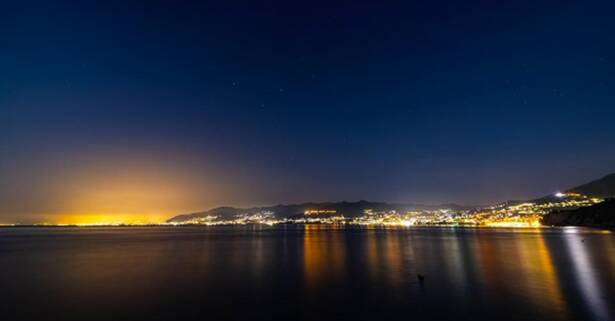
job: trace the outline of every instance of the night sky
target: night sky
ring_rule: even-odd
[[[224,205],[248,206],[310,201],[367,200],[425,203],[487,204],[498,201],[541,196],[615,172],[615,3],[611,1],[204,1],[142,1],[23,1],[3,1],[0,8],[0,222],[66,222],[106,220],[113,218],[157,221],[175,214]]]

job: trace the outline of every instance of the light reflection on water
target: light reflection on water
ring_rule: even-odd
[[[596,319],[603,320],[610,320],[610,314],[607,308],[605,300],[605,296],[602,290],[602,287],[596,275],[595,267],[592,267],[587,248],[583,246],[585,240],[582,235],[576,234],[568,234],[566,237],[566,242],[574,271],[577,276],[576,280],[581,291],[583,299]]]
[[[266,227],[255,226],[233,227],[31,229],[19,228],[0,229],[0,309],[7,320],[43,320],[124,319],[147,318],[155,320],[218,318],[223,319],[242,319],[251,318],[313,320],[343,319],[350,320],[397,319],[431,320],[444,318],[460,320],[612,320],[615,305],[608,298],[615,296],[615,239],[613,233],[584,229],[522,229],[398,228],[346,228],[338,226],[307,225]],[[425,283],[418,282],[417,274],[425,274]]]

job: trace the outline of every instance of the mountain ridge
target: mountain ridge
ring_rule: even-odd
[[[589,182],[564,190],[565,193],[578,193],[587,196],[591,197],[604,198],[610,198],[615,197],[615,173],[611,173],[598,179],[593,180]],[[552,195],[547,195],[530,201],[540,203],[548,202],[552,202],[558,199],[555,195],[551,194]]]
[[[601,178],[572,188],[565,192],[574,192],[589,196],[596,197],[604,198],[611,197],[615,197],[615,173],[612,173]]]
[[[280,204],[269,206],[261,206],[241,208],[228,206],[222,206],[199,212],[180,214],[174,216],[167,220],[168,223],[176,223],[190,220],[196,218],[210,216],[217,216],[223,218],[230,218],[237,215],[261,212],[274,212],[277,217],[282,218],[286,218],[302,214],[307,210],[320,210],[325,209],[336,210],[337,213],[350,217],[362,215],[364,209],[372,209],[376,211],[389,211],[394,210],[400,212],[404,212],[414,210],[423,210],[447,208],[454,210],[465,210],[479,208],[482,206],[465,206],[451,203],[436,205],[431,205],[408,203],[398,203],[376,202],[361,200],[356,201],[322,202],[308,202],[296,204]],[[592,197],[606,198],[615,197],[615,173],[611,173],[603,177],[575,187],[565,190],[568,193],[578,193]],[[558,199],[555,195],[549,195],[529,201],[540,203],[554,201]]]
[[[177,215],[167,220],[168,223],[181,222],[200,217],[213,216],[217,216],[225,218],[229,218],[236,215],[247,213],[254,213],[268,211],[274,212],[278,218],[285,218],[303,214],[307,210],[336,210],[336,212],[351,217],[362,215],[364,209],[372,209],[378,211],[385,211],[394,210],[404,212],[402,211],[433,209],[447,208],[459,210],[475,208],[475,206],[466,206],[455,204],[427,205],[424,204],[375,202],[363,200],[357,201],[321,202],[310,202],[295,204],[281,204],[270,206],[239,208],[225,206],[213,208],[205,211]]]

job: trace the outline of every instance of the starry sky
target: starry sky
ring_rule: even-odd
[[[88,222],[118,220],[160,221],[175,214],[224,205],[242,206],[315,201],[362,199],[393,202],[482,204],[541,196],[615,172],[615,25],[613,1],[181,1],[3,1],[0,18],[0,222]]]

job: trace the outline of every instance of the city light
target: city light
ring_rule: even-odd
[[[395,210],[377,210],[369,208],[362,209],[362,214],[358,216],[341,213],[335,209],[306,209],[302,213],[289,217],[278,217],[274,211],[258,210],[225,217],[218,215],[207,215],[195,217],[185,221],[161,223],[148,220],[127,220],[133,216],[117,217],[102,215],[85,215],[73,220],[63,220],[56,224],[48,223],[33,224],[38,226],[140,226],[161,225],[172,226],[193,225],[208,226],[231,225],[263,225],[272,226],[282,224],[319,224],[369,226],[394,226],[401,227],[424,226],[455,226],[490,227],[535,228],[541,226],[541,220],[544,215],[553,211],[575,209],[582,207],[591,206],[604,201],[600,198],[592,198],[576,193],[557,193],[559,201],[529,202],[514,202],[497,204],[489,207],[466,210],[455,210],[447,208],[427,209],[399,212]]]
[[[572,209],[593,205],[604,201],[599,198],[592,198],[576,193],[559,193],[565,196],[559,201],[512,203],[504,203],[485,208],[481,208],[469,210],[454,210],[446,208],[410,211],[402,213],[394,210],[380,211],[369,208],[363,209],[362,215],[358,216],[345,215],[333,209],[307,209],[300,215],[284,218],[277,217],[274,212],[268,211],[240,214],[227,219],[216,216],[207,216],[195,218],[181,223],[173,223],[173,225],[234,225],[257,224],[275,225],[280,224],[324,224],[370,226],[397,226],[401,227],[420,226],[457,226],[490,227],[534,228],[542,226],[540,222],[543,215],[555,210]]]

